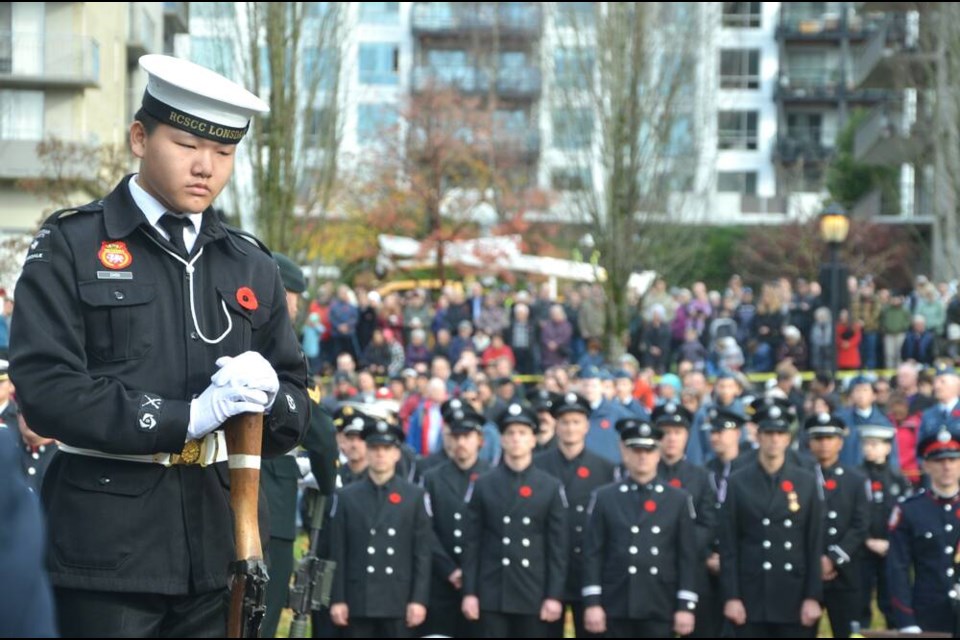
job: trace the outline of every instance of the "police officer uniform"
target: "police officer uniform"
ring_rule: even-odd
[[[472,467],[462,470],[451,458],[424,473],[422,482],[433,512],[433,545],[432,576],[428,614],[422,633],[426,635],[434,634],[455,637],[471,637],[477,634],[476,623],[466,620],[461,611],[462,592],[448,580],[455,571],[462,568],[468,500],[478,478],[489,470],[490,464],[478,459]],[[455,398],[445,402],[440,408],[444,421],[452,433],[482,433],[486,419],[461,400]]]
[[[240,373],[226,365],[218,371],[218,358],[256,352],[271,366],[280,385],[264,420],[263,457],[276,457],[296,445],[307,425],[306,366],[286,310],[284,290],[273,257],[256,241],[224,225],[213,209],[187,215],[164,214],[164,205],[128,175],[106,198],[50,215],[30,246],[17,288],[11,343],[11,369],[21,408],[32,429],[62,443],[45,479],[43,494],[50,534],[47,567],[56,592],[62,634],[70,636],[153,633],[176,636],[225,633],[224,596],[234,555],[227,458],[222,430],[210,431],[219,415],[215,407],[241,408],[211,379],[229,369],[231,380]],[[264,101],[215,73],[186,61],[150,54],[139,61],[149,75],[141,112],[162,124],[224,144],[237,144],[253,114],[269,110]],[[207,434],[201,439],[188,439],[189,432]]]
[[[868,539],[888,540],[890,516],[895,505],[912,493],[912,487],[900,473],[893,469],[888,459],[881,463],[864,462],[861,470],[866,473],[870,486],[870,498],[869,502],[870,516]],[[876,602],[887,623],[887,628],[895,628],[891,610],[889,591],[886,576],[886,556],[881,556],[868,549],[863,553],[863,580],[861,592],[860,622],[863,629],[869,628],[872,617],[872,605],[874,585],[877,590]],[[895,427],[876,425],[861,427],[861,439],[873,438],[891,442],[895,436]]]
[[[282,609],[287,605],[290,577],[293,570],[293,544],[297,534],[296,523],[298,484],[302,476],[295,448],[285,454],[262,462],[260,482],[270,515],[269,538],[264,540],[270,578],[266,590],[266,611],[261,628],[261,636],[267,638],[275,637]],[[309,453],[310,466],[320,494],[331,497],[336,476],[337,448],[332,419],[320,403],[321,395],[318,386],[308,389],[310,408],[310,422],[302,444]],[[306,282],[300,269],[289,257],[274,253],[284,287],[289,293],[302,294],[306,289]]]
[[[643,486],[631,477],[598,489],[590,509],[586,532],[582,591],[585,607],[602,606],[606,615],[607,637],[622,638],[647,637],[672,637],[674,611],[696,612],[698,600],[696,574],[700,560],[695,540],[695,508],[688,492],[657,479]],[[627,418],[618,422],[617,429],[626,447],[657,449],[662,435],[659,428],[640,418]]]
[[[941,496],[929,489],[922,489],[893,508],[890,521],[890,547],[887,559],[887,576],[891,599],[892,616],[897,630],[955,633],[955,613],[958,577],[957,570],[957,550],[960,543],[960,493],[950,496]],[[919,450],[926,460],[960,457],[960,438],[947,427],[928,435],[919,444]]]
[[[960,398],[955,397],[949,399],[942,403],[938,402],[923,412],[920,425],[917,432],[917,455],[920,456],[920,444],[932,435],[938,434],[944,427],[953,434],[960,435]],[[936,376],[958,376],[956,369],[948,364],[942,363],[936,367]]]
[[[762,466],[756,457],[730,476],[720,515],[720,539],[721,585],[724,602],[734,599],[742,600],[746,613],[747,624],[736,628],[737,637],[808,637],[813,630],[801,624],[802,601],[809,599],[820,601],[822,596],[821,557],[823,550],[823,510],[821,490],[813,474],[788,461],[772,476]],[[775,403],[753,415],[760,431],[790,432],[788,413]]]
[[[347,603],[349,610],[349,623],[345,631],[346,637],[368,638],[379,637],[408,637],[410,632],[405,623],[407,605],[411,603],[427,604],[429,596],[432,534],[429,509],[423,489],[396,475],[382,485],[377,485],[367,476],[336,493],[331,511],[331,556],[337,564],[331,594],[331,603]],[[368,445],[385,444],[399,447],[404,438],[400,428],[385,421],[364,416],[363,436]]]
[[[480,610],[480,637],[548,637],[550,626],[538,618],[545,599],[563,600],[569,558],[567,532],[566,499],[561,482],[532,464],[518,471],[504,463],[477,479],[469,504],[463,559],[463,595],[478,597]],[[502,434],[511,424],[526,424],[535,434],[538,428],[536,416],[518,403],[509,404],[497,422]]]
[[[706,585],[700,593],[700,601],[695,632],[700,637],[720,637],[727,624],[723,615],[724,604],[721,592],[720,576],[708,571]],[[708,555],[719,552],[719,510],[726,497],[728,483],[731,474],[743,466],[746,460],[741,454],[729,461],[723,461],[715,455],[710,457],[705,465],[711,495],[714,501],[710,506],[714,512],[715,522],[713,537],[709,544]],[[704,415],[704,426],[711,432],[740,429],[747,419],[738,411],[713,406],[708,408]]]
[[[588,507],[594,492],[601,487],[614,481],[615,465],[607,459],[584,448],[574,458],[567,458],[558,445],[537,454],[534,459],[535,465],[562,482],[568,503],[567,513],[569,548],[568,570],[563,602],[572,608],[577,637],[593,637],[583,627],[583,608],[581,600],[583,561],[582,557],[584,528],[586,524]],[[571,391],[559,397],[552,407],[552,415],[557,420],[566,413],[580,413],[589,418],[590,412],[589,403],[581,396]],[[562,634],[562,621],[558,630]]]
[[[851,622],[859,619],[859,607],[862,578],[862,557],[869,526],[869,491],[867,479],[859,469],[838,462],[828,467],[817,465],[816,474],[823,488],[824,508],[826,513],[823,555],[830,557],[838,576],[831,580],[824,580],[823,591],[823,602],[828,613],[834,637],[849,637]],[[808,439],[826,436],[845,437],[846,425],[839,416],[823,413],[808,417],[804,425]]]

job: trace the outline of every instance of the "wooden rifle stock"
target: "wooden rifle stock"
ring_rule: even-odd
[[[236,560],[231,566],[231,597],[228,624],[228,638],[258,638],[265,609],[265,588],[268,578],[262,550],[258,521],[258,503],[263,415],[251,413],[237,416],[227,421],[224,425],[230,469],[230,502],[234,517]]]

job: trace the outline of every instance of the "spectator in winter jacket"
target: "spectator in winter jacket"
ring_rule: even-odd
[[[570,343],[572,336],[572,328],[565,315],[563,307],[556,303],[550,310],[550,318],[541,324],[540,329],[541,357],[543,368],[547,368],[568,363],[570,354]]]
[[[783,328],[783,333],[784,339],[778,351],[777,363],[781,362],[789,358],[792,362],[794,366],[801,370],[807,370],[809,365],[807,348],[800,330],[796,327],[791,325]]]
[[[856,370],[861,368],[860,344],[862,335],[859,325],[850,321],[848,312],[844,309],[840,311],[839,320],[837,324],[836,331],[837,367],[841,370]]]
[[[924,365],[932,365],[935,355],[934,334],[927,330],[926,319],[922,314],[916,314],[913,318],[911,329],[905,337],[900,354],[902,360],[913,360]]]

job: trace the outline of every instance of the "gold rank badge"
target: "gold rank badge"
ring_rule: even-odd
[[[800,510],[800,507],[797,494],[796,492],[790,492],[787,497],[788,501],[788,508],[791,512],[795,513]]]

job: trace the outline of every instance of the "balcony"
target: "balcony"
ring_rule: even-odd
[[[790,69],[788,64],[786,69],[781,72],[780,81],[776,89],[775,98],[780,101],[791,102],[817,103],[838,101],[842,95],[839,70],[829,70],[822,68],[806,68]]]
[[[521,67],[501,68],[498,72],[496,85],[498,96],[507,99],[519,100],[528,99],[533,100],[539,97],[542,83],[540,70],[535,67],[527,66]]]
[[[854,2],[853,4],[859,13],[896,12],[917,11],[921,4],[916,2]]]
[[[0,33],[0,88],[41,89],[52,88],[80,90],[100,86],[100,46],[94,38],[69,34],[29,34],[6,31]]]
[[[414,36],[451,37],[461,37],[472,34],[493,36],[495,33],[499,39],[538,39],[542,28],[542,12],[540,3],[504,3],[498,6],[487,3],[419,2],[414,4],[412,15],[412,29]]]
[[[820,130],[811,129],[807,132],[789,131],[778,139],[774,151],[775,160],[783,164],[793,164],[801,160],[808,163],[819,163],[827,161],[833,156],[834,148],[823,145],[820,141]]]
[[[38,140],[18,140],[0,139],[0,178],[5,180],[29,178],[36,178],[43,175],[43,166],[37,153]]]
[[[170,36],[180,33],[188,33],[189,19],[189,2],[164,2],[163,12],[164,20],[164,28],[166,35]]]
[[[778,39],[788,42],[824,42],[839,41],[845,38],[861,38],[865,36],[862,26],[862,22],[858,20],[848,24],[842,17],[840,13],[825,13],[818,15],[783,15],[776,33]]]
[[[140,56],[158,51],[161,44],[160,33],[156,22],[143,4],[134,2],[129,4],[129,17],[128,32],[126,44],[127,48],[127,64],[131,67],[136,66]]]
[[[924,87],[929,81],[936,56],[921,49],[919,45],[920,40],[919,25],[909,23],[904,15],[896,14],[890,16],[865,42],[855,60],[852,79],[855,86],[863,88],[876,88],[891,89],[900,86]]]
[[[854,141],[854,156],[857,161],[873,165],[896,165],[915,162],[929,149],[930,143],[928,131],[922,123],[926,118],[920,119],[905,113],[899,106],[890,104],[875,108],[856,131]]]
[[[428,66],[418,66],[413,69],[412,88],[414,93],[421,93],[432,89],[448,87],[454,88],[467,95],[487,93],[490,87],[489,75],[483,70],[472,67],[453,67],[439,68]]]
[[[541,144],[539,131],[535,130],[497,130],[493,137],[497,156],[519,158],[527,162],[534,161],[539,157]]]

